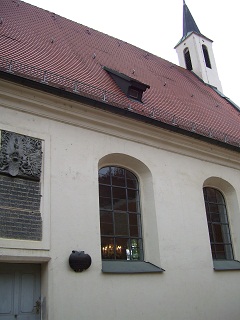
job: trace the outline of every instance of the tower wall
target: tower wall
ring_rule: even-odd
[[[222,92],[222,87],[219,78],[218,74],[215,60],[212,47],[212,41],[206,38],[199,34],[192,33],[183,40],[175,47],[177,52],[180,66],[187,68],[184,53],[184,49],[188,48],[190,54],[192,66],[192,71],[198,76],[206,83],[211,85],[215,87]],[[202,47],[204,44],[207,48],[209,59],[211,64],[211,68],[207,67]]]

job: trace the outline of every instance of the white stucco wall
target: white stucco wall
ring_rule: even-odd
[[[48,320],[80,319],[89,320],[97,319],[102,320],[159,320],[193,320],[240,320],[240,284],[239,271],[216,272],[213,269],[202,189],[205,181],[211,177],[218,177],[228,182],[237,192],[232,206],[230,197],[226,197],[236,259],[240,259],[240,239],[238,233],[240,226],[239,206],[240,200],[240,171],[239,154],[156,128],[74,103],[45,94],[28,90],[2,82],[0,88],[0,128],[44,139],[44,161],[42,187],[44,197],[42,209],[45,236],[44,243],[0,239],[1,261],[42,262],[42,295],[46,297]],[[101,257],[98,194],[98,168],[103,162],[103,158],[111,154],[115,154],[113,159],[120,157],[119,163],[132,170],[135,163],[139,161],[148,168],[151,175],[145,176],[141,166],[136,166],[134,173],[139,177],[142,199],[142,208],[145,255],[149,260],[167,271],[160,274],[102,274],[101,269]],[[90,269],[81,273],[74,273],[67,263],[72,250],[83,250],[91,256],[92,262]],[[128,163],[123,154],[137,160]],[[146,181],[152,185],[146,189]],[[151,189],[150,203],[148,193]]]

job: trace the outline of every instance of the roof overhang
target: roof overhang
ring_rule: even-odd
[[[182,37],[179,41],[175,46],[174,49],[176,49],[180,44],[186,40],[192,35],[196,35],[201,37],[206,40],[210,41],[212,44],[213,42],[214,41],[201,34],[197,33],[193,31],[191,32],[189,32],[186,36]]]
[[[133,112],[128,108],[121,108],[117,106],[107,103],[107,101],[99,101],[89,97],[83,96],[79,94],[62,89],[58,87],[54,87],[47,84],[22,77],[8,72],[0,71],[0,78],[18,84],[44,92],[48,93],[64,98],[78,102],[84,103],[92,107],[110,112],[133,119],[139,121],[150,124],[154,126],[187,136],[224,148],[240,153],[240,146],[232,145],[222,141],[216,140],[206,136],[199,135],[193,131],[189,131],[174,125],[169,124],[144,115]]]

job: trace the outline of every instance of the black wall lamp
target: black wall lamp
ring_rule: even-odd
[[[91,263],[91,257],[83,251],[76,251],[74,249],[69,257],[69,264],[72,269],[76,272],[81,272],[88,269],[90,267]]]

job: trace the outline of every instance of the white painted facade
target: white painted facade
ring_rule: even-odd
[[[186,68],[186,64],[184,54],[184,49],[188,48],[190,55],[193,69],[191,70],[206,83],[215,87],[221,92],[223,92],[221,83],[219,78],[216,64],[212,47],[212,40],[209,39],[199,34],[192,32],[183,39],[175,48],[177,52],[179,61],[179,65],[184,68]],[[211,68],[207,67],[206,64],[203,52],[202,45],[205,45],[207,48],[211,64]]]
[[[239,271],[214,271],[213,267],[202,188],[206,185],[220,189],[226,200],[233,244],[235,259],[240,261],[240,164],[239,153],[129,119],[35,90],[30,89],[1,80],[0,85],[0,129],[43,139],[43,159],[41,211],[43,220],[43,241],[33,241],[0,239],[0,262],[23,263],[41,263],[41,295],[43,302],[42,319],[55,320],[76,319],[89,320],[147,320],[207,320],[240,320],[240,282]],[[163,268],[166,272],[155,274],[102,274],[98,193],[98,168],[108,164],[123,166],[135,173],[139,180],[140,186],[145,260]],[[92,266],[82,273],[76,273],[69,268],[68,259],[73,250],[83,250],[92,257]]]

